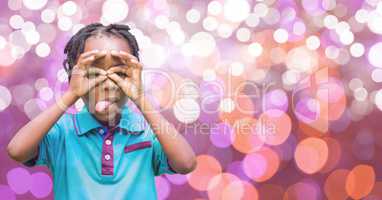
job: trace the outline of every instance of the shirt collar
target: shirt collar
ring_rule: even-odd
[[[118,125],[115,127],[122,129],[122,132],[126,133],[139,134],[144,132],[145,128],[147,125],[144,120],[145,119],[138,114],[139,113],[134,113],[127,105],[123,105],[121,109],[121,118]],[[78,135],[82,135],[87,133],[92,130],[104,127],[89,111],[87,107],[87,105],[84,105],[81,111],[75,115],[76,120],[75,121],[76,130]]]

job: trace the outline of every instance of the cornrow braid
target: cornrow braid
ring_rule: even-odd
[[[76,63],[79,56],[84,50],[86,39],[91,36],[104,35],[112,35],[122,37],[127,40],[133,55],[139,60],[139,47],[136,39],[134,35],[129,32],[130,28],[128,25],[118,24],[112,24],[105,26],[100,23],[92,23],[80,29],[69,41],[66,45],[64,50],[64,54],[66,54],[66,58],[64,59],[63,64],[64,68],[68,74],[69,81],[71,77],[71,72],[73,68]]]

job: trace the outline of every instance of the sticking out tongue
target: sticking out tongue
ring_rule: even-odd
[[[110,101],[104,100],[102,101],[97,102],[96,107],[97,108],[95,108],[97,112],[103,112],[111,103]]]

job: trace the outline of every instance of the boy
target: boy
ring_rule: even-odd
[[[68,55],[64,62],[64,66],[69,75],[69,89],[51,106],[20,129],[10,142],[7,149],[11,158],[28,166],[47,165],[51,171],[53,178],[55,199],[156,199],[154,176],[166,173],[172,174],[177,173],[185,174],[191,172],[196,166],[195,155],[191,147],[187,142],[166,119],[161,116],[145,97],[141,82],[142,64],[139,63],[138,46],[135,37],[130,33],[128,25],[114,24],[104,26],[98,22],[87,26],[78,31],[70,40],[63,51]],[[84,108],[77,114],[64,113],[66,109],[80,98],[85,102]],[[133,101],[141,111],[144,117],[133,112],[125,105],[127,98]]]

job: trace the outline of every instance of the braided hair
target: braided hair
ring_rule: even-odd
[[[76,63],[79,56],[84,50],[86,39],[92,36],[106,35],[109,36],[111,35],[121,37],[127,40],[128,43],[133,55],[139,60],[139,49],[138,44],[134,35],[129,32],[130,28],[128,25],[118,24],[112,24],[105,26],[100,23],[92,23],[82,28],[73,36],[71,38],[65,47],[64,52],[66,54],[66,58],[64,59],[63,64],[64,68],[68,74],[69,81],[71,77],[71,72],[73,68]]]

